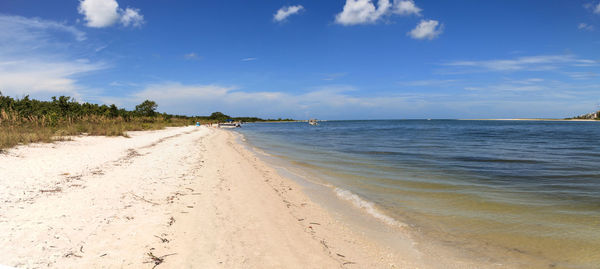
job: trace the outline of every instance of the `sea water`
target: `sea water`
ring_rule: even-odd
[[[240,131],[251,145],[294,166],[310,173],[332,188],[332,194],[362,209],[368,214],[390,225],[408,225],[422,240],[459,250],[494,264],[503,264],[524,267],[600,268],[600,122],[416,120],[387,120],[383,121],[324,121],[318,126],[311,126],[304,122],[246,124]]]

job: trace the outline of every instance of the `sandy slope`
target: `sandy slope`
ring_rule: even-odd
[[[380,246],[353,232],[313,202],[290,180],[283,178],[236,142],[231,132],[200,127],[186,127],[156,131],[131,133],[132,138],[82,137],[66,142],[18,147],[0,156],[0,264],[19,267],[108,267],[151,268],[157,263],[160,268],[364,268],[416,267],[419,262],[417,253],[410,250],[400,253]]]

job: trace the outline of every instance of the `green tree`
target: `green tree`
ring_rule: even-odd
[[[227,121],[225,120],[230,119],[230,116],[224,114],[220,112],[213,112],[209,117],[210,121],[211,120],[222,122]]]
[[[135,107],[135,112],[140,115],[143,116],[147,116],[152,117],[156,115],[156,110],[158,106],[155,101],[146,100],[145,101]]]
[[[113,104],[111,106],[110,104],[109,111],[109,117],[113,118],[117,118],[115,117],[119,116],[119,109],[115,106],[117,105]]]

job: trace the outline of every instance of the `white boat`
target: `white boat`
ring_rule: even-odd
[[[220,128],[240,128],[241,126],[242,125],[238,122],[232,122],[228,123],[219,123],[218,126]]]
[[[308,122],[309,124],[315,126],[319,124],[317,119],[310,119]]]

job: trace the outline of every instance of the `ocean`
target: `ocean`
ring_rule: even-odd
[[[332,188],[331,195],[363,209],[365,213],[389,225],[405,226],[424,240],[477,257],[482,257],[490,263],[511,264],[520,267],[600,268],[600,122],[546,121],[402,120],[383,120],[379,121],[322,121],[319,126],[311,126],[305,122],[247,124],[238,130],[249,145],[304,171],[320,182]]]

